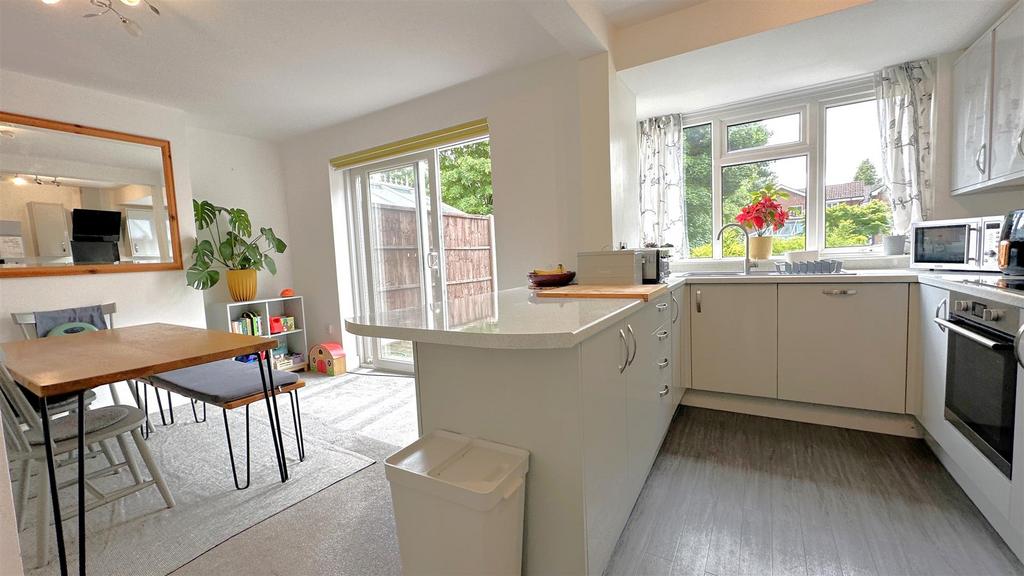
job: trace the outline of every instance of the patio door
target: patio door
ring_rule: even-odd
[[[423,322],[433,325],[445,322],[446,288],[444,253],[442,246],[442,215],[436,151],[429,150],[349,170],[349,185],[354,200],[353,213],[358,216],[360,236],[356,240],[360,257],[360,312],[379,319],[407,323]],[[375,368],[402,371],[413,371],[412,342],[379,338],[362,338],[359,352],[365,363]]]

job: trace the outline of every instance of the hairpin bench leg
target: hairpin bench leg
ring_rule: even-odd
[[[190,399],[194,419],[196,423],[202,423],[206,422],[207,418],[207,404],[204,402],[202,402],[204,416],[203,416],[202,420],[199,419],[196,408],[196,404],[197,400],[194,399]]]
[[[259,367],[264,394],[264,396],[267,406],[272,437],[275,449],[275,455],[277,459],[282,483],[286,482],[288,478],[287,467],[283,444],[277,407],[276,395],[272,394],[273,388],[273,378],[270,361],[270,355],[268,352],[266,369],[260,359],[256,360]]]
[[[236,490],[245,490],[250,484],[250,465],[251,461],[250,438],[250,428],[249,405],[245,405],[246,455],[246,469],[245,486],[239,484],[233,452],[233,448],[230,435],[230,429],[227,416],[227,410],[222,408],[225,430],[232,473]]]
[[[302,427],[298,395],[297,391],[292,390],[288,393],[292,411],[293,423],[295,428],[298,453],[300,462],[304,461],[305,456],[304,445],[304,437]]]

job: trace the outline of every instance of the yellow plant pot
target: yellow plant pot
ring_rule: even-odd
[[[750,259],[762,260],[770,258],[772,251],[772,236],[751,236],[749,240],[750,246]]]
[[[257,270],[246,269],[244,270],[227,270],[227,282],[229,291],[233,301],[240,302],[255,300],[257,291]]]

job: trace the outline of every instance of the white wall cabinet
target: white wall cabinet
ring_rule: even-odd
[[[1024,119],[1024,8],[1019,2],[964,53],[953,66],[953,139],[952,172],[953,194],[960,194],[1017,184],[1024,181]]]
[[[994,47],[991,152],[991,179],[1000,179],[1024,173],[1024,97],[1024,7],[1019,3],[995,28],[993,34]]]
[[[992,79],[992,33],[988,32],[962,55],[953,66],[953,97],[954,117],[953,138],[954,146],[953,169],[953,183],[956,190],[967,188],[988,180],[988,162],[987,155],[989,128],[990,94]]]
[[[690,303],[692,388],[702,390],[773,398],[777,398],[777,360],[778,356],[777,321],[777,286],[772,284],[699,284],[691,288]]]
[[[909,286],[904,284],[824,284],[780,285],[778,289],[778,399],[896,413],[905,413]]]

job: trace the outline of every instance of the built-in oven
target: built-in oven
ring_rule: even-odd
[[[936,314],[935,322],[948,333],[947,375],[945,401],[945,419],[951,424],[1006,476],[1010,479],[1012,472],[1016,398],[1018,385],[1017,368],[1021,364],[1020,339],[1024,328],[1020,328],[1021,311],[1017,308],[981,298],[953,292],[950,297],[948,319]]]

